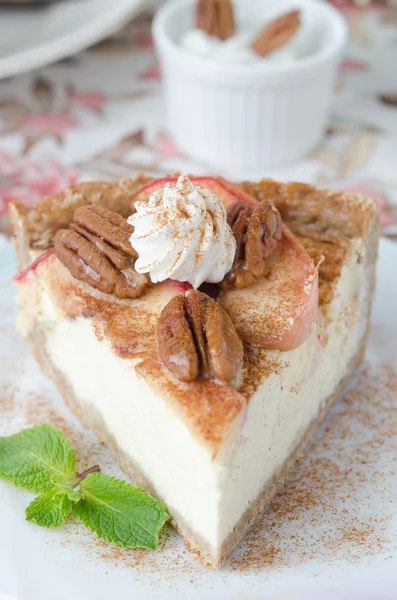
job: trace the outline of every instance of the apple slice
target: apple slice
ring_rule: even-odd
[[[175,291],[175,294],[183,294],[188,290],[193,289],[193,286],[188,282],[181,282],[177,280],[170,279],[166,279],[163,283],[165,285],[169,287]]]
[[[287,227],[283,224],[283,233],[277,252],[273,258],[269,275],[256,281],[250,288],[229,290],[222,293],[218,299],[232,319],[240,336],[245,341],[271,349],[291,350],[301,345],[310,334],[318,318],[318,269],[304,248]]]
[[[28,277],[29,273],[33,273],[43,261],[45,261],[56,254],[55,248],[51,248],[42,254],[32,263],[25,269],[18,273],[14,277],[14,282],[21,282],[25,281]]]
[[[239,200],[247,204],[257,203],[253,198],[243,191],[222,179],[205,176],[200,177],[190,177],[191,181],[194,185],[203,187],[208,189],[218,196],[226,207],[231,203]],[[152,193],[163,187],[168,183],[175,185],[177,181],[177,177],[167,177],[158,179],[151,181],[145,185],[132,197],[132,207],[136,201],[146,201]]]

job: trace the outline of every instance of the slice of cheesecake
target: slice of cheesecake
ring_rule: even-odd
[[[267,180],[234,187],[222,180],[199,178],[193,182],[219,196],[227,210],[237,249],[233,266],[219,286],[203,284],[201,293],[185,289],[192,286],[168,279],[154,285],[148,276],[134,270],[134,258],[124,241],[133,229],[125,220],[138,204],[143,207],[156,190],[175,185],[174,178],[154,182],[143,176],[118,183],[82,183],[28,209],[16,203],[11,207],[20,272],[17,279],[19,309],[18,326],[45,373],[54,380],[67,403],[110,449],[119,463],[133,481],[165,502],[175,525],[191,551],[207,566],[218,567],[226,560],[276,492],[363,357],[368,330],[378,241],[378,203],[362,197],[323,191],[301,184],[280,184]],[[257,249],[255,227],[269,226],[269,244]],[[85,251],[94,243],[97,262]],[[107,222],[97,230],[98,216]],[[97,250],[110,260],[105,264]]]

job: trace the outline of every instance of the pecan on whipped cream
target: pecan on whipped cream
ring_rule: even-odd
[[[187,176],[180,176],[175,185],[168,183],[162,188],[154,192],[147,201],[139,201],[135,203],[135,213],[127,220],[134,230],[130,237],[130,243],[139,256],[134,265],[137,272],[149,274],[153,283],[171,279],[190,283],[195,290],[204,282],[219,283],[231,269],[236,251],[236,243],[231,229],[227,222],[226,211],[219,197],[206,188],[194,185]]]
[[[298,10],[294,10],[285,14],[284,14],[265,26],[253,42],[252,47],[255,52],[262,57],[286,44],[295,34],[301,26],[300,11]]]
[[[215,36],[222,40],[228,39],[234,34],[235,30],[233,6],[229,0],[198,0],[196,7],[196,27],[204,31],[211,36]]]

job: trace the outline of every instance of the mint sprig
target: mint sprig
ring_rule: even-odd
[[[75,475],[75,454],[72,446],[62,432],[47,425],[42,425],[23,430],[19,433],[8,437],[0,437],[0,477],[30,491],[39,493],[49,491],[57,485],[69,485],[70,481]]]
[[[159,534],[169,517],[165,506],[150,495],[124,481],[99,472],[100,468],[96,465],[77,475],[75,469],[76,457],[72,446],[65,436],[58,430],[47,425],[43,425],[26,429],[9,437],[0,437],[0,477],[30,491],[41,493],[29,505],[26,510],[26,520],[47,527],[58,527],[72,514],[76,515],[82,523],[101,538],[126,548],[138,547],[152,549],[157,548]]]

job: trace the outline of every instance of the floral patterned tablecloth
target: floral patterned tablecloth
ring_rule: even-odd
[[[77,180],[92,178],[111,179],[130,176],[142,171],[157,175],[178,170],[188,172],[203,173],[210,170],[207,165],[193,161],[181,153],[166,133],[161,94],[161,77],[153,51],[150,29],[151,14],[143,13],[117,35],[76,56],[40,70],[0,82],[0,231],[9,234],[8,203],[16,198],[31,205],[44,195],[56,193],[62,187]],[[273,169],[260,175],[284,180],[301,180],[325,187],[335,187],[380,198],[382,208],[382,231],[385,236],[397,238],[397,9],[389,8],[381,2],[366,10],[352,8],[350,0],[334,0],[345,13],[350,26],[350,42],[341,66],[336,95],[326,134],[321,144],[307,159],[284,168]]]

